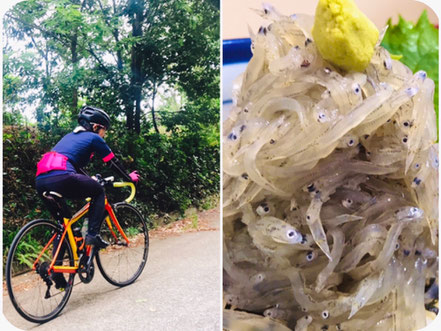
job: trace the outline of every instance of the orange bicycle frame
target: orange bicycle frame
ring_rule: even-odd
[[[64,230],[55,253],[51,261],[48,274],[52,272],[67,273],[76,273],[79,266],[79,258],[77,250],[77,244],[73,234],[72,225],[84,216],[89,211],[90,203],[85,204],[78,212],[73,215],[71,219],[67,218],[63,219]],[[74,261],[74,266],[59,266],[55,265],[56,260],[60,251],[62,244],[66,236],[66,233],[72,249]],[[112,235],[115,239],[118,239],[113,229],[112,222],[127,244],[129,244],[129,240],[121,227],[111,206],[105,197],[105,209],[109,215],[105,217],[106,224],[109,228]],[[135,197],[135,188],[133,183],[125,182],[112,183],[114,187],[121,187],[128,186],[132,189],[130,196],[124,201],[128,203]],[[55,233],[37,257],[33,264],[33,270],[35,270],[37,263],[53,241],[57,235],[57,233]],[[88,256],[90,253],[90,246],[86,246],[86,252]],[[110,221],[111,218],[112,224]]]

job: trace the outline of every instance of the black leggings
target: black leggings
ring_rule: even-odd
[[[84,199],[88,197],[92,198],[89,211],[89,217],[88,234],[94,236],[99,233],[99,226],[104,214],[105,196],[104,189],[99,183],[88,176],[80,174],[63,174],[65,175],[60,175],[36,180],[36,188],[38,193],[53,216],[56,217],[58,210],[55,210],[55,206],[42,196],[44,191],[53,191],[63,195],[64,198],[71,199]],[[73,215],[64,215],[62,216],[70,218]]]

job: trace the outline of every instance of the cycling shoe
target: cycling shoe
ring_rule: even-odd
[[[106,248],[109,244],[108,242],[102,239],[100,235],[93,236],[88,234],[86,236],[86,242],[85,240],[86,245],[92,245],[99,249]]]

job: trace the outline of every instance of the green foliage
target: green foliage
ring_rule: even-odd
[[[43,248],[38,242],[39,241],[27,239],[26,241],[22,240],[19,244],[17,248],[16,255],[19,262],[28,266],[28,267],[32,267],[33,263],[39,255]],[[50,258],[48,254],[47,256],[47,251],[45,254],[46,254],[45,258]]]
[[[26,238],[22,238],[17,247],[15,254],[18,261],[22,264],[32,267],[32,265],[43,249],[43,246],[36,240],[30,236]],[[18,231],[4,230],[3,236],[4,240],[3,247],[5,248],[3,252],[3,262],[6,266],[6,261],[10,246],[14,238]],[[48,251],[46,251],[42,256],[47,259],[51,259]]]
[[[398,25],[393,25],[390,18],[388,22],[389,27],[383,39],[382,44],[388,51],[395,55],[402,55],[400,61],[407,65],[414,73],[423,69],[435,83],[434,106],[438,117],[438,103],[439,83],[438,72],[439,68],[438,61],[438,52],[439,48],[438,41],[438,30],[428,20],[427,12],[424,11],[415,25],[412,22],[404,20],[400,15]]]
[[[135,227],[130,227],[125,230],[125,234],[129,237],[133,237],[140,233],[139,229]]]
[[[198,216],[199,215],[195,214],[191,216],[192,226],[195,229],[199,228],[198,227]]]
[[[3,22],[6,41],[3,48],[4,60],[3,90],[5,98],[4,106],[3,165],[4,173],[3,210],[4,228],[10,234],[31,219],[50,217],[35,193],[34,182],[36,165],[41,155],[51,149],[59,139],[75,127],[78,110],[85,103],[106,109],[112,120],[112,127],[105,140],[130,171],[137,169],[141,175],[135,203],[145,216],[175,211],[182,213],[191,205],[200,206],[205,199],[219,190],[219,3],[211,0],[132,1],[126,0],[107,1],[51,0],[29,0],[18,4],[6,14]],[[93,162],[88,170],[90,174],[114,175],[98,160]],[[108,191],[109,201],[121,201],[128,193],[116,189]],[[35,117],[36,123],[29,126],[23,116],[24,108]],[[153,131],[153,115],[162,133]],[[136,104],[140,105],[141,111],[139,118],[134,117]],[[18,49],[13,47],[16,40],[25,46]],[[155,96],[156,112],[151,111]]]
[[[141,175],[141,180],[137,188],[136,204],[146,215],[177,210],[182,213],[191,205],[199,206],[204,203],[204,199],[218,192],[219,188],[219,149],[218,132],[215,128],[201,125],[203,132],[195,132],[188,130],[175,131],[168,135],[146,132],[136,137],[117,127],[111,131],[106,139],[113,150],[117,151],[127,169],[137,169]],[[35,193],[34,183],[36,165],[40,157],[56,143],[69,130],[59,130],[53,134],[48,134],[32,127],[5,127],[3,135],[4,145],[4,204],[3,217],[7,221],[6,228],[16,228],[36,217],[46,218],[50,216]],[[116,175],[102,165],[100,160],[93,162],[88,170],[90,174]],[[112,202],[123,198],[128,194],[112,188],[108,193]],[[132,154],[128,153],[129,146],[133,143],[138,146]]]

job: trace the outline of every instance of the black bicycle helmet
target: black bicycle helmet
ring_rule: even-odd
[[[82,120],[84,120],[88,123],[92,125],[95,124],[99,124],[103,126],[107,129],[110,127],[110,118],[108,114],[104,111],[101,109],[95,107],[89,106],[83,106],[80,111],[78,118],[78,122],[81,124]]]

